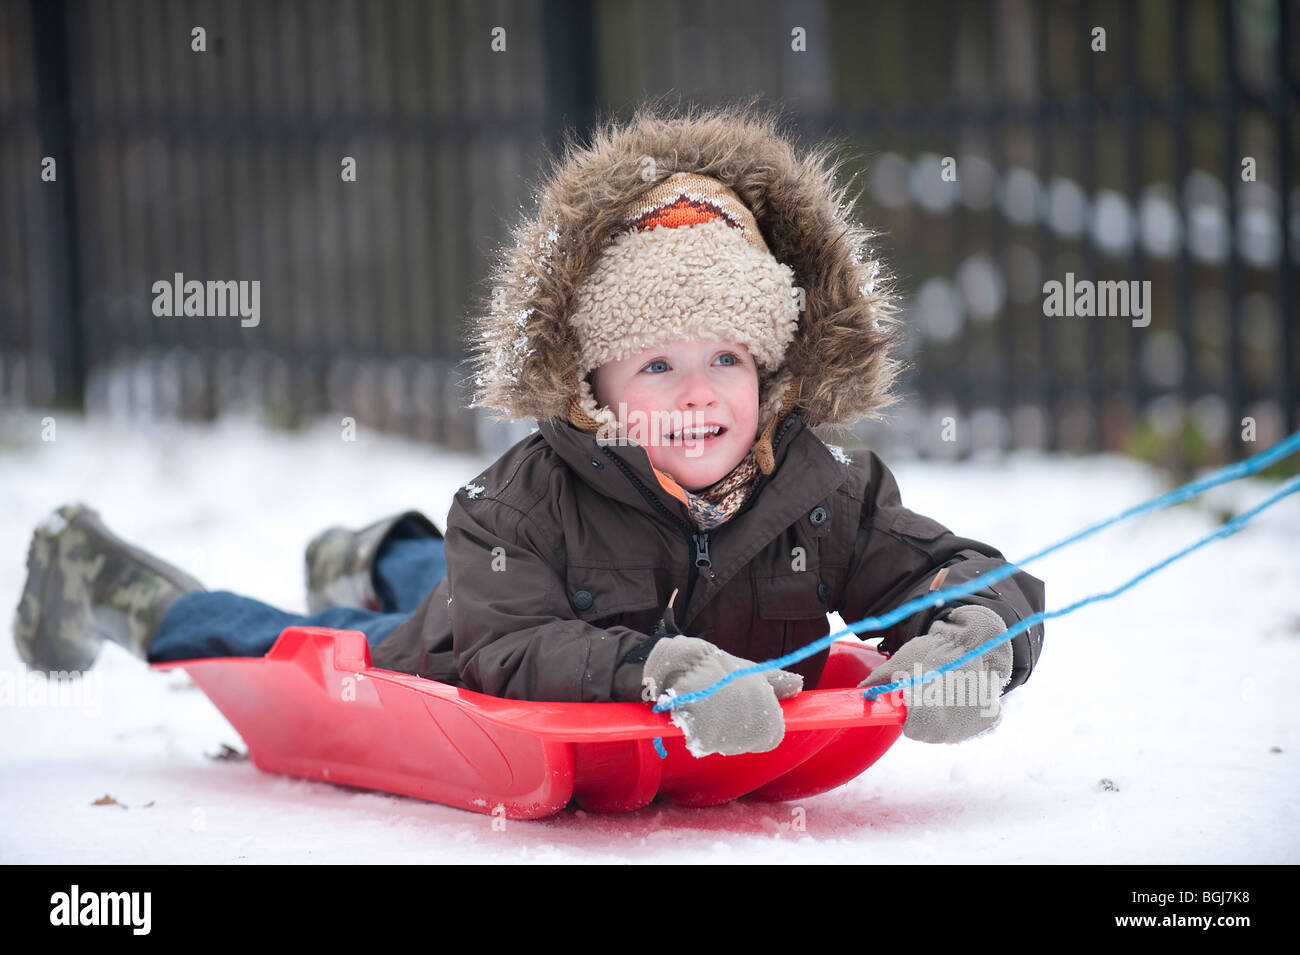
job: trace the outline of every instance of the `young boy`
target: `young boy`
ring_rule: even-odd
[[[104,620],[104,606],[131,607],[136,626],[121,642],[152,661],[238,650],[241,639],[266,649],[285,621],[360,628],[371,640],[373,664],[513,699],[572,701],[642,700],[700,689],[737,667],[786,654],[825,635],[832,609],[850,621],[885,612],[932,589],[967,581],[1004,563],[1001,553],[903,507],[893,475],[873,452],[855,461],[811,431],[814,424],[846,425],[891,403],[897,320],[877,264],[864,256],[868,234],[854,222],[823,150],[802,157],[769,117],[739,106],[677,116],[642,107],[627,125],[602,125],[587,148],[569,144],[541,192],[536,217],[515,229],[515,246],[497,259],[491,311],[477,323],[475,406],[538,423],[538,429],[457,492],[443,537],[427,519],[409,513],[354,534],[334,529],[312,543],[308,556],[314,616],[297,618],[238,595],[197,592],[197,583],[152,557],[150,564],[99,526],[83,534],[131,570],[117,575],[154,594],[131,601],[92,582],[66,588],[62,604]],[[880,634],[892,660],[869,684],[946,662],[1043,607],[1043,583],[1024,571],[959,600],[914,614]],[[787,670],[751,675],[674,714],[695,754],[765,752],[784,734],[779,700],[816,685],[828,655],[825,651]],[[996,697],[1026,680],[1041,651],[1041,624],[966,665],[965,672],[992,694],[938,702],[908,692],[907,736],[934,742],[959,742],[993,726],[1001,715]],[[34,570],[15,631],[26,660],[48,660],[56,614],[44,613]],[[61,556],[68,546],[46,529],[33,549]]]

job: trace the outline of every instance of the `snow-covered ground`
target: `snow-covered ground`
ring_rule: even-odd
[[[893,862],[1294,863],[1300,860],[1300,708],[1295,687],[1300,668],[1300,495],[1292,496],[1241,531],[1162,571],[1122,596],[1047,623],[1043,659],[1030,681],[1007,698],[1004,724],[986,737],[949,747],[901,741],[864,775],[841,789],[801,802],[807,830],[791,832],[792,804],[734,804],[702,811],[661,806],[612,817],[569,811],[540,822],[507,822],[419,800],[264,774],[248,762],[207,758],[241,738],[183,672],[156,673],[115,646],[106,646],[81,698],[43,705],[26,698],[24,669],[11,642],[9,621],[25,576],[25,556],[32,527],[60,503],[81,499],[95,506],[114,531],[187,569],[212,589],[232,589],[289,609],[304,609],[301,548],[316,531],[331,524],[357,525],[411,506],[444,520],[454,490],[490,462],[361,432],[347,443],[331,423],[301,434],[270,433],[247,422],[160,427],[57,415],[55,441],[41,440],[41,415],[29,412],[0,419],[0,678],[11,690],[0,706],[0,863],[472,862]],[[1017,558],[1166,488],[1157,473],[1121,457],[1017,457],[953,465],[890,460],[907,505]],[[1111,586],[1218,525],[1211,506],[1243,509],[1276,485],[1250,480],[1219,489],[1203,500],[1121,525],[1030,566],[1046,583],[1049,610]]]

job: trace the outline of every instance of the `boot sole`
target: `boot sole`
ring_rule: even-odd
[[[102,637],[94,633],[83,634],[80,643],[69,643],[57,632],[45,632],[42,627],[52,568],[58,557],[57,533],[42,525],[34,532],[27,556],[28,577],[19,601],[14,623],[14,638],[20,657],[29,668],[49,673],[87,670],[94,664],[102,647]],[[66,525],[71,522],[61,507],[57,512]]]

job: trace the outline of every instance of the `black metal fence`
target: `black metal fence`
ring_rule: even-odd
[[[753,3],[375,2],[0,1],[0,403],[204,417],[251,408],[287,424],[328,411],[459,448],[514,439],[464,411],[463,315],[562,124],[584,127],[600,106],[627,110],[646,95],[671,90],[703,103],[761,92],[796,115],[804,139],[842,135],[862,174],[861,217],[884,232],[880,249],[908,296],[911,399],[885,425],[863,423],[862,438],[878,443],[891,436],[938,455],[987,448],[1139,449],[1166,445],[1208,461],[1233,456],[1298,427],[1296,267],[1300,254],[1295,0],[1036,3],[1030,0]],[[245,313],[209,317],[159,315],[180,297],[155,290],[187,279],[243,282]],[[1124,315],[1050,315],[1049,282],[1068,284],[1118,282],[1138,294]]]

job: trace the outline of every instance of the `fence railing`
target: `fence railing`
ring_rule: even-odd
[[[564,123],[585,127],[600,105],[628,108],[647,92],[674,88],[703,103],[761,91],[795,116],[804,139],[841,135],[861,172],[861,217],[883,232],[879,245],[908,298],[908,401],[884,423],[863,422],[863,441],[904,443],[934,455],[1013,447],[1130,450],[1163,445],[1213,461],[1249,450],[1246,424],[1264,441],[1300,427],[1295,273],[1300,254],[1295,2],[936,2],[697,4],[386,2],[2,1],[0,13],[0,403],[206,418],[245,408],[287,424],[327,412],[456,447],[499,446],[520,435],[465,412],[463,318],[489,263]],[[185,314],[185,281],[230,283],[214,314]],[[1085,285],[1101,295],[1133,292],[1120,315],[1077,314]]]

